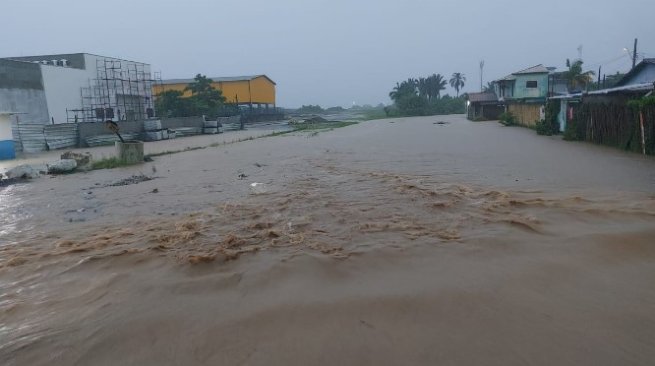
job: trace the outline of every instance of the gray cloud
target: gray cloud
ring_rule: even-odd
[[[485,59],[485,82],[519,69],[541,63],[562,68],[566,58],[577,58],[579,45],[583,45],[583,57],[591,68],[604,63],[604,74],[627,70],[631,61],[622,48],[630,48],[635,37],[640,38],[640,50],[655,58],[654,26],[655,2],[648,0],[551,1],[547,2],[508,0],[435,1],[409,0],[403,1],[287,0],[213,1],[207,0],[161,1],[2,0],[3,27],[0,37],[2,57],[9,56],[72,52],[87,52],[148,62],[166,78],[190,77],[197,73],[217,76],[265,73],[278,82],[278,102],[285,107],[304,104],[341,105],[388,102],[387,94],[396,81],[428,74],[462,72],[469,78],[465,91],[477,91],[479,87],[479,60]]]

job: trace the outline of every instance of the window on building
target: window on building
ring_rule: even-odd
[[[526,88],[537,88],[538,86],[538,85],[537,81],[527,81],[526,84]]]

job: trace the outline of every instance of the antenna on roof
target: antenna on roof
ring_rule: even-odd
[[[578,51],[579,60],[582,60],[583,45],[581,45],[583,44],[579,45],[577,49]]]
[[[481,87],[480,91],[483,92],[484,92],[483,81],[483,71],[485,63],[484,60],[481,60],[480,63],[480,85]]]

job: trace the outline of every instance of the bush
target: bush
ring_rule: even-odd
[[[544,135],[549,136],[553,135],[553,130],[551,124],[546,121],[546,120],[536,121],[535,128],[538,135]]]
[[[504,125],[507,126],[512,126],[516,125],[516,117],[510,112],[503,112],[499,117],[499,122]]]
[[[575,119],[574,119],[567,122],[564,133],[563,134],[563,139],[567,141],[575,141],[579,139],[577,136],[577,130],[576,123]]]
[[[426,115],[428,104],[427,100],[417,95],[408,95],[400,98],[397,102],[397,106],[400,111],[405,115],[410,116],[419,116]]]

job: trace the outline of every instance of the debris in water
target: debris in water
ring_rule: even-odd
[[[267,188],[266,187],[263,183],[252,183],[250,186],[253,194],[263,194],[268,192]]]
[[[133,176],[121,180],[104,186],[105,187],[123,186],[141,183],[142,182],[153,180],[154,178],[143,175],[133,175]]]

